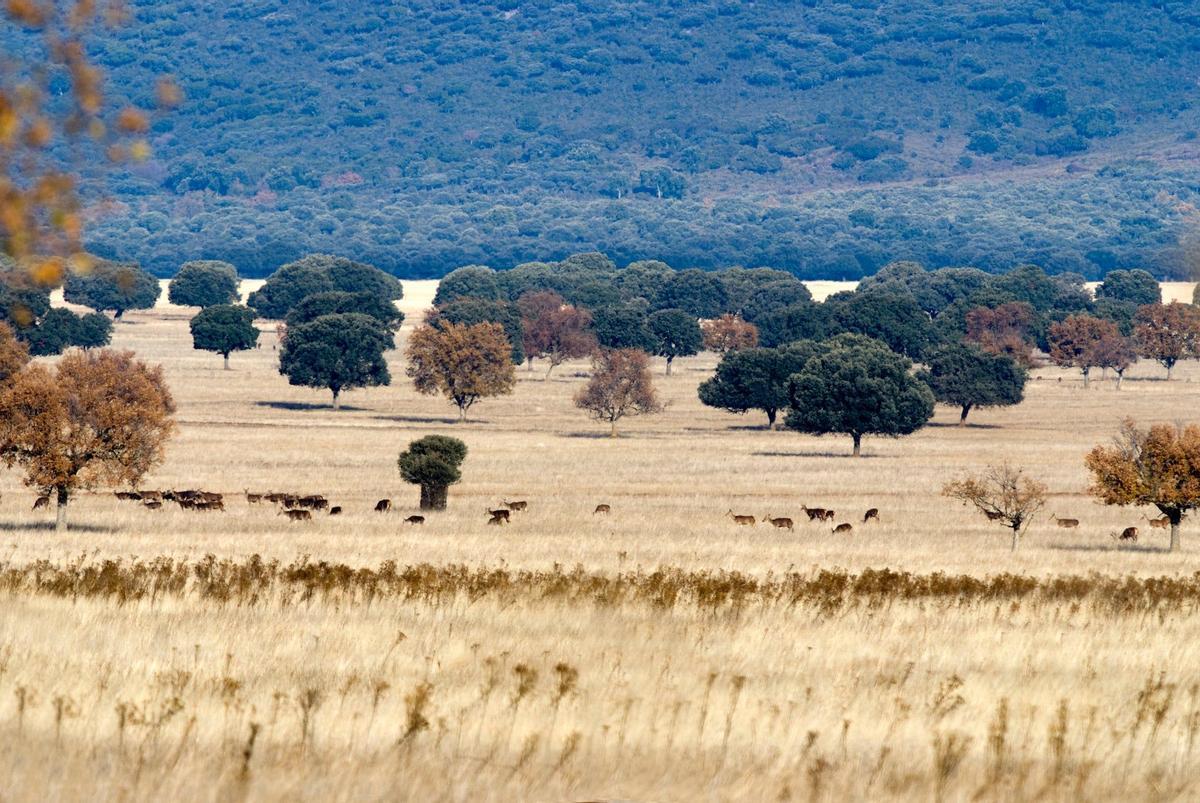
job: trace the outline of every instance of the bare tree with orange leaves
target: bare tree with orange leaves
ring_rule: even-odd
[[[707,350],[722,354],[739,349],[752,348],[758,345],[759,333],[756,326],[733,314],[724,314],[718,318],[702,322],[701,327],[703,334],[704,346]]]
[[[173,431],[175,406],[160,367],[151,367],[135,359],[131,351],[69,351],[53,370],[41,365],[30,365],[19,372],[0,391],[0,457],[9,467],[20,466],[25,472],[25,483],[57,499],[57,529],[65,531],[67,506],[75,492],[102,486],[134,485],[163,459],[165,442]]]
[[[28,347],[17,338],[11,327],[0,321],[0,385],[6,383],[14,376],[29,362],[30,358]]]
[[[118,24],[125,18],[124,4],[118,0],[7,0],[0,14],[0,24],[19,26],[37,43],[25,58],[8,57],[7,68],[0,73],[0,253],[7,253],[41,285],[59,285],[68,270],[86,271],[91,263],[82,247],[83,209],[76,177],[68,170],[68,156],[82,163],[141,161],[149,156],[150,111],[131,106],[108,108],[102,71],[89,60],[85,39],[100,26]],[[182,97],[176,85],[166,77],[159,82],[157,100],[160,111],[177,105]],[[66,75],[68,92],[50,91],[50,76]]]
[[[596,420],[610,423],[610,437],[617,437],[617,423],[623,417],[658,413],[663,410],[650,375],[648,355],[637,349],[602,350],[594,359],[592,378],[574,398],[576,407],[588,411]]]

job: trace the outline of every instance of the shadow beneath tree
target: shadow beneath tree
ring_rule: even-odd
[[[376,420],[400,423],[435,424],[455,425],[460,423],[467,424],[491,424],[489,420],[483,419],[469,418],[464,422],[460,422],[457,417],[417,416],[391,415],[377,415],[372,417]]]
[[[856,458],[848,451],[843,452],[823,451],[760,451],[751,453],[752,456],[775,457],[810,457],[833,458],[844,458],[858,460],[887,459],[895,459],[895,456],[870,454],[863,454]]]
[[[46,521],[44,522],[0,522],[0,532],[53,532],[56,528],[55,521]],[[68,526],[68,532],[101,533],[109,534],[119,532],[118,528],[105,526],[82,524],[72,524]]]
[[[1004,428],[996,424],[978,424],[970,422],[961,426],[956,423],[936,422],[930,422],[925,425],[931,428],[959,429],[968,430],[998,430]]]
[[[1112,553],[1121,552],[1151,554],[1162,554],[1169,553],[1169,547],[1163,547],[1139,544],[1128,544],[1115,543],[1111,544],[1054,544],[1046,547],[1054,551],[1096,553]]]
[[[332,404],[313,403],[282,401],[256,401],[255,406],[288,411],[301,411],[334,410]],[[346,405],[341,405],[337,412],[361,412],[369,409]]]

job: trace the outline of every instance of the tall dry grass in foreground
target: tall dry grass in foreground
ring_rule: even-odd
[[[1131,578],[1067,577],[1050,580],[829,573],[759,579],[708,573],[595,575],[582,570],[517,573],[433,566],[366,570],[301,563],[213,562],[6,566],[0,593],[0,767],[8,800],[265,799],[557,800],[602,797],[667,800],[1026,799],[1185,799],[1198,793],[1200,712],[1198,577],[1150,582]]]
[[[976,426],[957,428],[953,410],[910,439],[865,442],[863,460],[849,459],[849,442],[763,431],[760,418],[732,416],[699,406],[695,387],[716,364],[711,355],[680,361],[673,377],[654,377],[668,405],[663,415],[634,420],[614,442],[572,407],[586,364],[565,365],[550,382],[520,372],[515,395],[481,403],[475,420],[460,426],[446,403],[416,395],[407,383],[350,394],[336,415],[320,394],[287,386],[274,370],[273,333],[225,373],[219,357],[191,351],[185,311],[169,308],[126,316],[114,343],[163,366],[179,403],[180,433],[148,487],[201,487],[231,494],[227,514],[147,511],[96,493],[72,505],[73,531],[56,535],[12,472],[0,476],[0,799],[9,800],[709,800],[1178,800],[1198,797],[1200,712],[1200,530],[1187,523],[1181,553],[1165,554],[1165,534],[1146,528],[1142,511],[1104,508],[1088,498],[1082,456],[1132,415],[1143,423],[1195,419],[1200,366],[1186,365],[1169,384],[1155,365],[1137,365],[1120,393],[1102,381],[1085,391],[1076,374],[1040,369],[1023,406],[974,415]],[[1013,556],[1003,530],[937,495],[946,479],[1008,458],[1050,486],[1049,513],[1082,519],[1080,529],[1065,532],[1039,521]],[[396,475],[395,456],[411,440],[436,431],[461,436],[471,450],[447,510],[419,529],[400,525],[417,494]],[[243,489],[324,492],[347,512],[299,526],[233,496]],[[857,527],[849,538],[801,521],[800,504],[831,506]],[[528,498],[531,508],[506,528],[487,527],[484,510],[504,498]],[[796,532],[735,526],[724,513],[797,517]],[[1141,524],[1143,542],[1121,548],[1110,533]],[[417,313],[433,289],[424,284],[405,302]],[[867,507],[881,508],[880,524],[856,524]],[[371,512],[382,496],[395,500],[397,514]],[[611,516],[591,515],[597,503],[611,504]]]

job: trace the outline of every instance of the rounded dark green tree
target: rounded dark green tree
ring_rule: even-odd
[[[229,305],[238,303],[240,281],[235,267],[227,262],[208,260],[186,262],[179,270],[168,286],[168,299],[171,304],[185,306],[209,307],[219,305]]]
[[[1160,285],[1153,275],[1142,269],[1118,270],[1108,272],[1096,290],[1096,299],[1108,299],[1129,302],[1138,306],[1161,303],[1162,297]]]
[[[393,301],[371,292],[330,291],[318,293],[305,297],[288,312],[285,321],[288,326],[295,326],[310,322],[323,315],[353,313],[361,313],[375,318],[388,329],[397,330],[403,322],[404,316],[398,309]]]
[[[332,394],[334,410],[340,407],[340,395],[344,390],[390,384],[390,374],[383,353],[394,347],[394,335],[374,318],[360,313],[347,313],[322,316],[308,323],[288,328],[280,356],[280,373],[288,377],[289,383],[293,385],[328,389]]]
[[[819,345],[821,350],[789,381],[789,409],[785,424],[790,429],[815,435],[846,434],[853,438],[853,455],[861,455],[861,439],[867,435],[894,437],[913,433],[925,425],[934,413],[934,397],[928,386],[910,374],[911,362],[882,343],[860,335],[840,335]]]
[[[30,353],[35,356],[47,356],[60,354],[66,349],[74,346],[87,349],[107,346],[111,337],[112,323],[104,314],[90,313],[80,316],[65,308],[51,308],[36,325],[20,331],[20,335],[28,344]]]
[[[696,269],[686,269],[677,272],[668,278],[660,290],[656,302],[656,307],[660,309],[680,309],[685,310],[698,318],[715,318],[727,310],[728,299],[726,289],[720,278],[716,274]]]
[[[609,349],[620,349],[633,348],[648,352],[653,349],[653,339],[647,324],[648,316],[645,305],[638,303],[624,303],[616,305],[598,307],[592,311],[592,327],[599,345]]]
[[[713,377],[701,383],[698,389],[700,401],[707,406],[726,410],[733,413],[743,414],[750,410],[760,410],[767,415],[767,429],[775,425],[777,412],[788,407],[788,384],[791,376],[801,371],[807,362],[817,351],[817,345],[810,341],[800,341],[781,348],[749,348],[727,353],[722,358]]]
[[[703,337],[697,318],[686,311],[678,309],[664,309],[651,313],[648,317],[646,325],[651,337],[652,354],[666,358],[666,374],[671,376],[672,362],[677,357],[695,356],[703,347]]]
[[[519,365],[527,359],[523,346],[524,334],[521,313],[517,306],[511,302],[503,300],[492,300],[474,297],[461,297],[429,312],[426,316],[426,323],[438,326],[443,321],[456,324],[470,326],[482,323],[499,323],[504,329],[505,335],[512,347],[512,360],[515,365]]]
[[[1025,369],[1008,356],[990,353],[973,344],[953,343],[933,348],[926,357],[926,367],[917,377],[928,384],[938,402],[954,406],[960,409],[959,426],[965,425],[970,410],[977,408],[1014,405],[1021,403],[1027,376]]]
[[[399,471],[404,481],[421,486],[420,509],[425,510],[444,510],[447,505],[448,487],[460,481],[461,473],[459,469],[467,454],[467,446],[460,439],[439,435],[430,435],[410,443],[408,449],[400,454],[398,461]]]
[[[499,300],[502,295],[496,272],[487,266],[470,265],[454,269],[439,282],[434,301],[435,306],[440,306],[466,297],[490,300]]]
[[[254,325],[255,314],[253,310],[243,306],[221,304],[203,308],[189,323],[195,349],[214,352],[222,355],[224,359],[224,370],[230,370],[229,357],[232,352],[252,349],[256,346],[260,332]]]
[[[157,279],[134,263],[121,263],[98,259],[87,273],[70,273],[64,286],[64,298],[67,302],[89,307],[98,312],[112,312],[118,320],[127,310],[152,308],[160,295],[161,288]]]
[[[260,289],[249,296],[248,305],[256,310],[261,317],[278,320],[284,320],[291,309],[307,297],[315,294],[336,291],[351,293],[367,293],[392,302],[403,297],[402,286],[396,278],[372,266],[332,255],[314,254],[283,266],[271,275]]]

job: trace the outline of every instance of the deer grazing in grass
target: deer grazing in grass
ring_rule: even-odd
[[[517,501],[508,501],[504,501],[504,505],[512,511],[523,511],[527,510],[528,502],[523,500]]]
[[[343,510],[342,506],[335,505],[330,508],[328,512],[328,516],[337,516],[342,514]]]
[[[50,497],[47,495],[40,495],[35,501],[32,510],[36,511],[40,509],[48,509],[50,501]]]
[[[492,515],[487,522],[488,525],[495,525],[500,526],[509,523],[509,516]]]
[[[1077,529],[1080,523],[1078,519],[1070,518],[1059,518],[1056,514],[1052,514],[1051,518],[1059,528],[1070,529]]]
[[[826,516],[827,511],[823,508],[808,508],[807,506],[801,505],[802,509],[808,517],[810,521],[824,521]]]
[[[498,509],[489,509],[486,511],[490,517],[503,519],[506,523],[510,521],[510,510],[506,508],[500,508]]]
[[[1120,541],[1130,541],[1136,543],[1138,539],[1139,532],[1137,527],[1131,526],[1132,527],[1127,527],[1118,535],[1114,533],[1113,537]]]
[[[411,515],[404,519],[404,522],[413,525],[423,525],[425,522],[425,517],[420,515]]]
[[[392,504],[390,499],[381,499],[376,504],[374,510],[378,513],[385,513],[391,511]]]
[[[729,510],[726,515],[732,519],[737,525],[755,525],[756,521],[755,517],[751,515],[744,515],[734,514],[732,510]]]
[[[611,505],[602,503],[597,505],[593,512],[593,515],[602,514],[607,515],[611,513]]]
[[[865,512],[863,519],[864,524],[870,521],[880,522],[879,513],[878,508],[870,508]]]
[[[853,526],[849,522],[845,522],[837,525],[832,531],[834,534],[853,533]]]
[[[312,517],[311,511],[306,509],[288,509],[279,511],[278,515],[285,515],[291,522],[307,521],[311,521]]]
[[[793,519],[785,517],[775,518],[768,514],[763,517],[763,521],[769,523],[776,528],[781,529],[786,529],[793,532]]]

